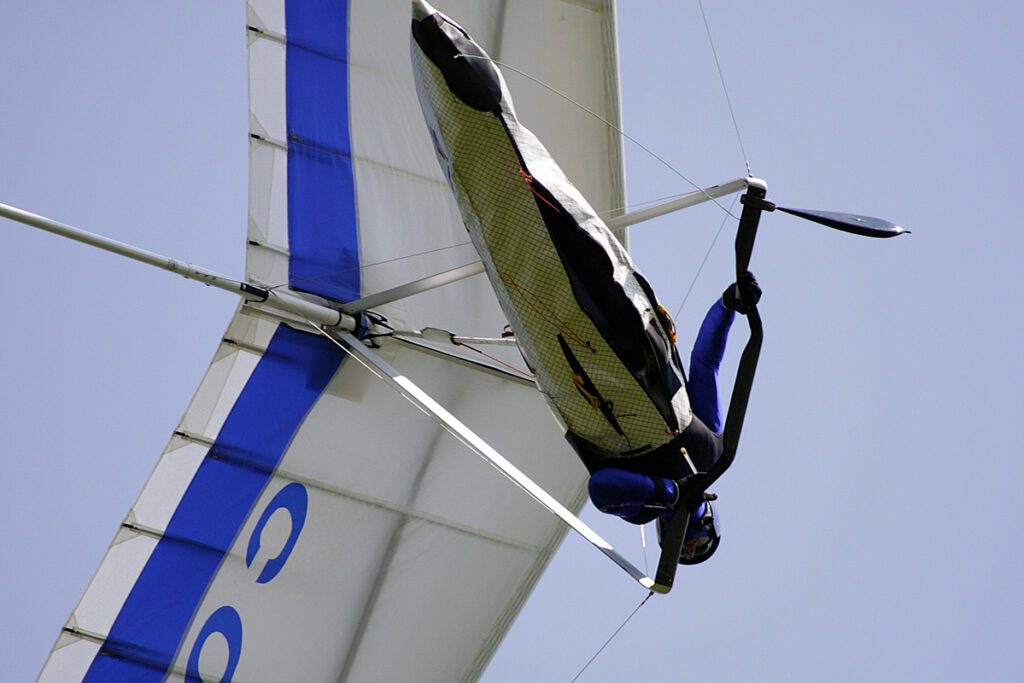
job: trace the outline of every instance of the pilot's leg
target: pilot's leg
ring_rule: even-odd
[[[641,524],[651,521],[669,509],[677,500],[677,491],[675,483],[669,479],[653,478],[645,475],[614,468],[607,468],[596,471],[591,477],[588,484],[590,498],[597,508],[603,512],[621,517],[630,523]]]

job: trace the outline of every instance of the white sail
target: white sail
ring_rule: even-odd
[[[565,527],[296,317],[285,319],[248,302],[238,308],[199,390],[50,656],[40,680],[473,680],[479,677],[565,533]],[[404,1],[253,0],[248,6],[250,81],[250,197],[247,278],[259,284],[304,292],[315,300],[350,301],[472,262],[476,258],[439,169],[418,106],[409,63],[409,4]],[[573,510],[583,505],[585,472],[568,447],[531,382],[499,363],[475,364],[386,337],[378,351]],[[612,3],[458,1],[445,6],[499,60],[534,74],[612,122],[619,117]],[[600,212],[622,206],[621,150],[614,132],[538,86],[513,80],[518,111]],[[397,330],[438,328],[469,336],[497,336],[505,323],[489,286],[478,276],[372,309]],[[516,354],[487,351],[501,361],[525,370]]]

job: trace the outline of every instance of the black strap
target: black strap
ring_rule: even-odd
[[[704,493],[731,465],[735,457],[758,362],[763,336],[762,322],[755,302],[745,302],[749,309],[746,316],[750,329],[750,336],[741,356],[723,431],[723,452],[707,472],[695,474],[685,480],[683,494],[687,508],[694,509],[703,499]],[[742,199],[744,207],[740,220],[735,245],[737,283],[743,278],[748,270],[761,212],[774,210],[774,205],[766,200],[764,188],[750,186]]]

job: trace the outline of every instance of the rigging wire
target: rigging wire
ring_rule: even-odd
[[[595,118],[614,131],[637,146],[695,189],[703,193],[704,189],[655,152],[635,138],[627,133],[623,129],[569,96],[541,80],[511,65],[489,58],[478,55],[460,54],[461,58],[486,60],[504,69],[516,73],[557,95],[569,103]],[[729,210],[715,198],[707,195],[710,200],[728,214]],[[733,216],[737,221],[739,217]]]
[[[287,282],[267,287],[267,289],[276,289],[282,287],[293,286],[299,283],[319,280],[355,271],[362,271],[369,268],[423,256],[447,250],[454,249],[471,245],[471,241],[468,240],[463,242],[455,244],[391,258],[367,264],[362,264],[355,267],[344,269],[309,277],[291,280]]]
[[[602,219],[605,220],[611,217],[616,217],[623,213],[628,213],[676,199],[682,196],[680,192],[669,195],[663,195],[659,197],[631,202],[623,206],[619,206],[599,211],[595,210]]]
[[[697,0],[713,56],[736,134],[749,178],[753,176],[750,165],[749,158],[745,149],[733,105],[730,98],[724,75],[717,53],[708,20],[703,5],[702,0]]]
[[[722,221],[714,237],[704,255],[703,259],[694,276],[682,300],[679,305],[673,318],[678,318],[705,266],[724,228],[729,216],[725,216]],[[730,206],[730,216],[731,210],[734,207],[739,195],[735,195]]]
[[[652,150],[611,122],[559,90],[537,78],[517,68],[494,59],[489,59],[492,63],[506,70],[512,71],[545,88],[600,121],[648,154],[686,182],[698,190],[703,190],[697,184]],[[748,177],[753,177],[751,167],[724,74],[702,0],[697,0],[698,5],[733,126],[744,162]],[[736,200],[735,196],[728,209],[714,197],[710,200],[725,212],[725,216],[709,246],[676,312],[675,318],[679,316],[704,268],[720,236],[728,218],[739,219],[733,212]],[[458,56],[466,58],[487,59],[481,56],[464,54]]]
[[[728,90],[723,70],[718,56],[713,37],[702,0],[697,0],[698,5],[707,35],[709,44],[722,87],[733,125],[747,172],[748,177],[753,177],[750,162],[744,144],[733,105]],[[727,216],[721,223],[704,256],[685,294],[676,311],[675,317],[678,318],[705,266],[725,226],[727,217],[731,217],[738,219],[732,212],[739,195],[735,195],[727,211]]]
[[[383,260],[313,276],[291,280],[287,282],[269,286],[266,289],[275,289],[323,279],[355,271],[362,271],[374,267],[428,255],[449,250],[473,245],[469,239],[458,243]],[[679,196],[678,194],[648,200],[625,207],[620,207],[601,212],[602,215],[614,213],[618,211],[624,211],[628,208],[632,208],[661,203]]]
[[[505,362],[494,356],[488,354],[480,349],[470,345],[468,343],[457,341],[453,338],[452,343],[457,346],[462,346],[484,356],[490,360],[503,366],[531,380],[535,379],[534,375],[515,366]]]
[[[587,662],[579,672],[571,679],[570,683],[575,683],[593,662],[629,622],[633,617],[647,602],[654,593],[654,591],[650,591],[646,597],[641,602],[630,614],[625,620],[612,634],[591,658]]]

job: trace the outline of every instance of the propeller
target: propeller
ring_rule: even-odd
[[[748,268],[755,240],[761,212],[777,210],[842,231],[867,237],[886,238],[910,232],[887,220],[854,214],[786,208],[778,206],[766,199],[765,185],[751,183],[741,198],[744,208],[740,218],[735,244],[737,283],[741,280]],[[750,327],[750,338],[741,355],[723,432],[723,452],[707,472],[697,473],[687,479],[682,492],[684,499],[694,501],[724,473],[734,460],[756,370],[763,337],[761,318],[755,302],[751,302],[746,317]]]
[[[777,206],[777,210],[842,231],[863,236],[879,238],[888,238],[911,232],[889,221],[874,217],[845,213],[789,208]]]

